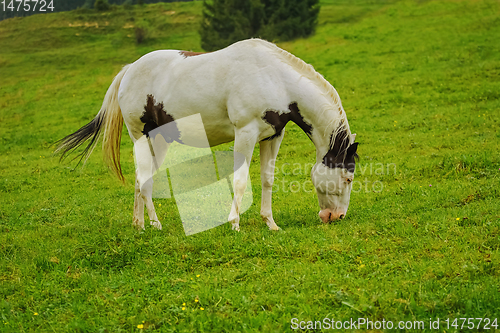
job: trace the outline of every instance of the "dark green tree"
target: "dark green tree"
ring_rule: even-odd
[[[94,8],[99,11],[102,11],[109,10],[110,6],[107,0],[96,0],[94,4]]]
[[[266,16],[264,20],[264,25],[261,30],[262,37],[269,39],[276,39],[284,41],[300,37],[307,37],[314,33],[320,8],[319,4],[319,0],[262,0],[265,5],[266,11]]]
[[[254,37],[259,37],[271,40],[288,40],[300,37],[307,37],[313,33],[316,25],[319,11],[319,0],[214,0],[210,3],[205,0],[200,32],[202,48],[208,51],[218,50],[239,40]]]
[[[200,32],[202,48],[208,51],[211,51],[222,48],[236,41],[251,37],[257,36],[260,28],[263,15],[263,7],[259,0],[214,0],[212,3],[204,2],[203,18],[201,24]]]

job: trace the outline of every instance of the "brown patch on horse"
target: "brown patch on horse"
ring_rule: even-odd
[[[157,103],[153,95],[147,95],[147,99],[146,104],[144,107],[144,112],[140,118],[141,122],[145,123],[142,133],[148,137],[149,137],[149,132],[161,126],[176,121],[173,117],[164,110],[164,103]],[[170,143],[174,141],[180,142],[180,133],[177,127],[174,122],[174,129],[169,131],[167,138],[164,134],[166,142]]]
[[[275,134],[263,140],[271,140],[281,135],[282,131],[285,126],[289,121],[294,121],[310,138],[312,131],[312,125],[304,121],[296,102],[290,103],[288,108],[290,112],[280,114],[274,110],[270,110],[266,111],[262,119],[267,123],[271,125],[275,130]]]
[[[200,55],[206,54],[206,52],[201,52],[185,51],[180,51],[179,53],[186,58],[195,56]]]
[[[355,161],[359,158],[357,152],[358,143],[356,142],[350,145],[350,139],[346,129],[345,129],[341,123],[342,128],[336,132],[334,142],[333,144],[323,158],[323,164],[330,168],[342,168],[346,169],[350,172],[354,172],[355,168]],[[333,138],[334,133],[332,133]]]

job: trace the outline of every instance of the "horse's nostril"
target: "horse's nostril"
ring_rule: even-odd
[[[344,214],[341,214],[339,217],[339,219],[343,219],[344,218]]]

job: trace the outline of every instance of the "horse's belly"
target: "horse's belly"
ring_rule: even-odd
[[[207,143],[212,147],[229,142],[234,141],[234,127],[228,118],[227,113],[204,110],[193,110],[187,108],[179,112],[173,111],[172,113],[180,132],[180,139],[182,142],[192,146],[202,147],[206,147]]]
[[[229,118],[225,121],[222,121],[215,124],[204,124],[205,131],[207,135],[207,138],[211,147],[230,142],[234,141],[235,136],[234,135],[234,126],[229,122]]]

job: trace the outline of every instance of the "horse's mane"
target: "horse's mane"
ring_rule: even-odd
[[[308,64],[299,58],[288,52],[280,48],[274,44],[260,39],[251,39],[255,42],[268,48],[274,54],[278,56],[282,62],[291,67],[299,74],[313,83],[321,92],[321,94],[329,98],[332,102],[332,104],[324,105],[320,116],[330,111],[338,109],[339,113],[339,117],[334,117],[326,127],[324,135],[330,135],[331,137],[330,147],[334,147],[334,142],[339,133],[343,132],[347,138],[350,133],[346,115],[343,109],[339,95],[335,89],[321,74],[316,71],[312,65]]]

